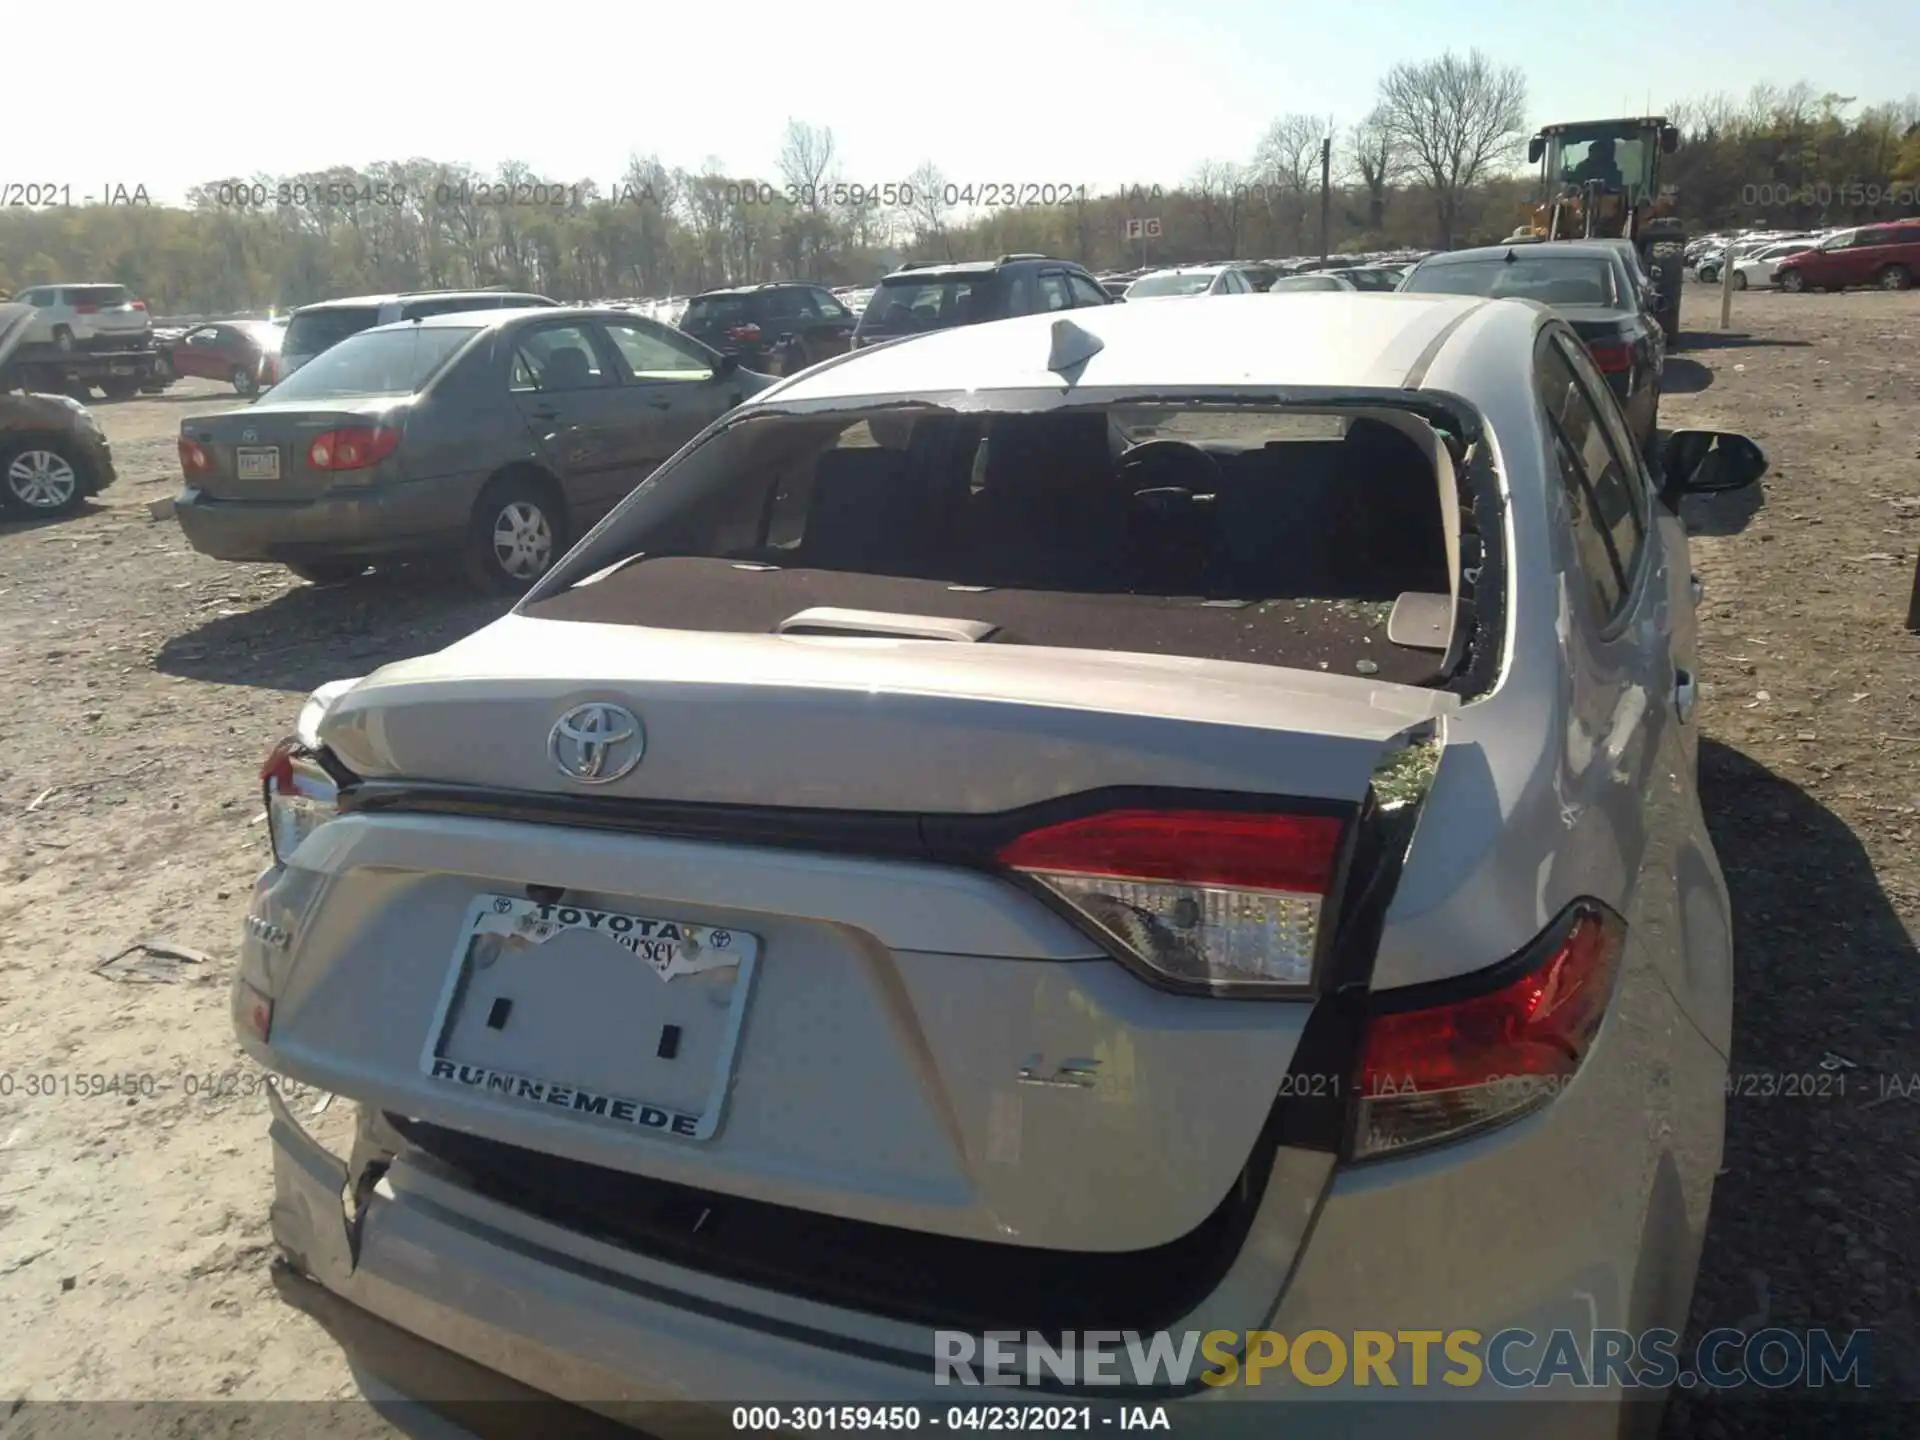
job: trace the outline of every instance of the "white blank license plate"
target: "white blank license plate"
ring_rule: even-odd
[[[239,447],[236,452],[237,477],[244,480],[276,480],[280,478],[280,450],[276,447]]]
[[[423,1074],[443,1085],[479,1092],[503,1105],[565,1117],[580,1123],[700,1141],[710,1139],[719,1129],[758,951],[758,938],[744,932],[586,907],[548,905],[521,897],[484,893],[466,914],[421,1061]]]

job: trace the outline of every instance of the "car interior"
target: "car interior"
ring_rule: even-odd
[[[937,412],[818,432],[802,452],[732,467],[731,496],[711,495],[652,528],[645,552],[612,573],[528,606],[534,615],[717,630],[781,632],[796,615],[823,606],[863,612],[869,619],[832,633],[913,634],[912,619],[969,622],[983,642],[1138,651],[1373,674],[1406,683],[1434,683],[1451,635],[1460,535],[1450,450],[1423,422],[1396,412],[1330,418],[1339,438],[1263,438],[1267,417],[1251,415],[1239,434],[1180,440],[1160,432],[1136,441],[1105,408],[982,416]]]

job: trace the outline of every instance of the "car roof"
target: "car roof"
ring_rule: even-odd
[[[477,296],[526,295],[534,293],[529,291],[486,289],[453,289],[437,291],[401,292],[334,298],[297,307],[294,313],[335,308],[378,306],[412,301],[457,298]]]
[[[644,317],[629,309],[603,306],[570,305],[509,308],[443,312],[421,317],[397,320],[373,327],[363,333],[399,330],[408,327],[473,329],[498,327],[518,319],[537,317],[550,320],[558,318],[589,318],[619,320],[626,323]]]
[[[1066,315],[1045,313],[935,331],[831,360],[762,394],[768,404],[1006,389],[1059,391],[1066,382],[1048,367],[1054,325],[1066,324],[1097,337],[1103,347],[1074,372],[1074,387],[1285,386],[1402,387],[1437,356],[1445,341],[1476,311],[1499,306],[1500,328],[1524,326],[1529,336],[1544,310],[1530,302],[1463,296],[1341,292],[1227,295],[1203,307],[1123,305],[1077,309]]]
[[[1419,262],[1423,267],[1504,258],[1510,251],[1524,255],[1539,254],[1594,258],[1615,258],[1622,247],[1632,248],[1632,241],[1605,238],[1593,239],[1505,243],[1434,254]]]
[[[720,287],[696,293],[691,299],[697,300],[710,298],[742,296],[795,288],[825,288],[812,282],[794,280],[770,282],[751,285]]]
[[[1217,275],[1223,272],[1238,267],[1232,262],[1212,262],[1201,264],[1165,267],[1147,272],[1138,278],[1144,279],[1164,275]]]
[[[996,259],[929,263],[896,270],[883,277],[881,284],[904,279],[936,279],[955,277],[991,275],[1003,269],[1019,265],[1056,265],[1084,272],[1085,267],[1074,261],[1031,253],[1005,255]]]

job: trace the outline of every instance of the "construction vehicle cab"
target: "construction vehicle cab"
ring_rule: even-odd
[[[1644,116],[1544,126],[1529,142],[1529,161],[1539,166],[1539,193],[1512,239],[1546,241],[1572,239],[1617,238],[1633,241],[1660,294],[1659,318],[1671,346],[1676,341],[1686,233],[1677,213],[1675,188],[1660,183],[1660,157],[1677,149],[1678,131],[1665,117]]]

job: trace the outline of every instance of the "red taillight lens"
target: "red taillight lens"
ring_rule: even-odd
[[[145,311],[147,308],[143,300],[134,300],[130,302],[132,310]]]
[[[380,426],[376,427],[349,427],[323,433],[310,443],[307,461],[312,468],[330,472],[347,471],[367,468],[390,456],[400,444],[401,432],[397,427]]]
[[[264,1043],[270,1039],[273,1011],[273,999],[244,979],[239,984],[235,999],[235,1011],[241,1025],[258,1040]]]
[[[1453,1139],[1514,1119],[1551,1100],[1572,1080],[1599,1030],[1614,988],[1625,936],[1624,922],[1597,902],[1579,902],[1551,926],[1530,954],[1544,954],[1521,974],[1478,996],[1415,1008],[1376,1012],[1368,1019],[1361,1071],[1357,1079],[1358,1127],[1353,1147],[1357,1159]]]
[[[1041,885],[1159,979],[1181,988],[1220,993],[1307,993],[1313,982],[1322,910],[1337,868],[1344,827],[1339,817],[1194,811],[1116,810],[1031,831],[1002,848],[997,859]]]
[[[1631,370],[1633,357],[1632,347],[1627,344],[1609,344],[1602,343],[1589,346],[1590,354],[1597,368],[1604,373],[1623,373]]]
[[[178,441],[178,451],[183,470],[188,476],[211,469],[211,457],[205,449],[194,441],[181,437]]]
[[[295,738],[281,740],[268,755],[261,769],[262,799],[268,818],[268,837],[275,860],[284,864],[310,832],[338,814],[337,787],[329,774],[317,762],[308,748]]]
[[[757,324],[750,323],[730,327],[726,332],[726,336],[729,340],[739,343],[757,343],[761,338],[761,330]]]

